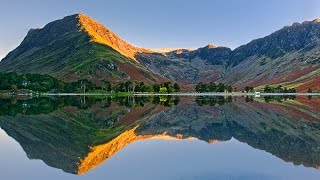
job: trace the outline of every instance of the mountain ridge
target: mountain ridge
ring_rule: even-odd
[[[92,41],[109,46],[127,57],[132,59],[135,60],[135,59],[134,55],[139,52],[139,53],[144,52],[153,52],[150,50],[136,47],[128,43],[123,40],[118,36],[103,25],[94,20],[88,16],[84,14],[81,13],[79,14],[72,15],[79,19],[80,27],[88,33]]]
[[[165,78],[160,77],[139,64],[135,59],[131,58],[135,52],[150,52],[144,49],[135,47],[127,43],[99,23],[88,17],[82,14],[74,14],[52,22],[40,29],[33,29],[29,31],[27,35],[19,46],[8,54],[0,63],[0,71],[15,71],[22,74],[31,73],[48,74],[68,82],[81,79],[88,79],[96,84],[100,85],[106,81],[116,84],[121,81],[130,80],[142,80],[146,83],[150,84],[158,82],[163,82]]]
[[[158,52],[148,49],[136,47],[126,42],[100,23],[83,14],[75,14],[50,23],[40,29],[31,29],[28,34],[19,46],[8,54],[0,63],[0,71],[16,71],[23,74],[28,72],[52,75],[66,81],[71,81],[82,78],[89,79],[98,84],[106,80],[113,82],[132,80],[144,81],[150,84],[160,81],[169,80],[190,86],[200,82],[222,82],[230,84],[242,89],[246,86],[252,86],[257,87],[268,84],[283,85],[297,88],[301,91],[305,91],[310,87],[316,90],[320,90],[320,83],[317,83],[320,77],[320,19],[299,23],[295,23],[290,26],[286,26],[268,36],[254,40],[233,50],[229,48],[211,45],[193,50],[189,49],[177,49],[167,52]],[[310,85],[315,83],[315,87]]]

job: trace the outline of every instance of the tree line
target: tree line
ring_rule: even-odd
[[[143,82],[139,81],[133,81],[135,82],[129,81],[125,81],[127,82],[122,82],[115,86],[113,90],[116,92],[149,92],[164,93],[168,93],[179,92],[180,90],[180,86],[176,83],[171,82],[169,81],[162,83],[158,84],[148,85]]]
[[[132,82],[132,81],[121,82],[116,85],[112,85],[109,81],[103,81],[99,86],[86,79],[76,81],[67,83],[59,80],[49,75],[41,74],[30,74],[20,75],[14,72],[4,73],[0,73],[0,90],[8,90],[15,91],[25,89],[40,92],[50,92],[55,93],[59,92],[70,93],[85,93],[91,91],[95,91],[99,90],[109,92],[147,92],[166,93],[179,92],[180,88],[178,84],[170,81],[158,84],[148,85],[143,82],[137,81]]]
[[[267,93],[296,93],[296,92],[295,88],[290,88],[284,87],[281,85],[275,87],[267,85],[264,88],[264,92]]]
[[[231,93],[232,92],[237,90],[235,89],[230,85],[226,85],[222,83],[217,84],[213,82],[208,83],[208,84],[200,82],[201,83],[196,84],[195,90],[200,93],[207,92],[227,92]]]

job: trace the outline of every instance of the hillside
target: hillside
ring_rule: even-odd
[[[234,50],[231,57],[230,64],[232,67],[225,77],[223,79],[224,82],[231,83],[243,87],[247,85],[255,87],[266,84],[279,84],[291,87],[295,87],[298,91],[305,91],[309,88],[316,90],[320,90],[320,24],[318,20],[302,22],[301,24],[295,23],[291,26],[285,27],[268,36],[251,42]]]
[[[0,63],[0,71],[15,71],[21,73],[34,73],[49,74],[66,81],[71,81],[84,78],[89,79],[97,84],[107,81],[115,82],[127,80],[139,80],[150,84],[156,82],[163,81],[164,79],[156,75],[135,61],[134,54],[138,52],[148,52],[148,50],[135,47],[127,43],[102,25],[90,18],[82,14],[76,14],[50,23],[41,29],[31,29],[21,44],[14,50],[7,55]]]
[[[295,23],[291,26],[287,26],[263,38],[258,39],[239,47],[234,50],[224,47],[218,47],[211,45],[191,51],[186,49],[180,49],[172,51],[168,53],[141,53],[136,57],[143,64],[158,74],[182,83],[189,83],[194,84],[200,82],[207,82],[211,81],[222,82],[236,86],[239,89],[244,89],[245,86],[261,87],[268,84],[277,85],[282,85],[295,88],[300,92],[305,92],[310,88],[315,91],[320,90],[320,25],[319,20],[302,22],[301,24]]]
[[[296,88],[298,92],[305,92],[310,88],[314,91],[320,91],[320,19],[308,21],[287,26],[263,38],[257,39],[233,50],[229,48],[212,45],[193,50],[189,49],[175,49],[167,53],[168,49],[155,52],[147,49],[139,48],[129,44],[98,22],[82,14],[76,14],[50,23],[41,29],[33,29],[29,31],[26,37],[20,45],[6,56],[0,63],[0,71],[15,71],[19,73],[33,73],[48,74],[65,81],[72,81],[80,79],[88,79],[98,85],[108,81],[115,84],[121,81],[129,80],[133,81],[137,80],[150,84],[157,83],[169,80],[182,84],[182,90],[194,91],[194,85],[199,82],[221,82],[232,85],[243,91],[245,86],[261,87],[265,85],[282,85],[291,88]]]
[[[231,49],[223,47],[215,47],[209,44],[208,46],[194,50],[180,49],[176,50],[166,53],[138,53],[136,57],[143,65],[147,67],[154,72],[166,78],[171,79],[178,82],[182,84],[195,84],[199,82],[206,82],[217,81],[221,79],[224,75],[226,71],[227,67],[227,63],[231,52]]]

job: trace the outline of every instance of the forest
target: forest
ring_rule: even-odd
[[[30,90],[34,92],[39,92],[62,93],[76,93],[99,92],[110,92],[114,93],[121,92],[126,92],[130,93],[137,92],[147,92],[164,93],[168,93],[179,92],[180,88],[177,83],[169,82],[165,82],[158,84],[148,85],[143,82],[137,81],[131,82],[133,81],[120,82],[116,85],[112,85],[109,81],[103,81],[102,85],[98,86],[94,84],[90,81],[86,79],[80,80],[73,82],[64,82],[57,79],[51,76],[42,74],[30,74],[20,75],[14,72],[10,72],[8,73],[0,73],[0,90],[4,90],[14,92],[22,89],[26,90]]]

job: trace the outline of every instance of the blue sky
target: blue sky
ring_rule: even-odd
[[[0,5],[0,20],[1,24],[0,33],[0,58],[19,45],[29,29],[34,28],[42,27],[49,22],[63,17],[69,15],[81,12],[86,14],[99,21],[128,42],[141,47],[152,48],[162,48],[167,47],[176,48],[180,47],[189,48],[196,48],[212,43],[221,46],[225,46],[233,48],[249,42],[254,39],[267,35],[281,28],[286,25],[290,25],[295,22],[302,22],[306,20],[312,20],[320,16],[320,0],[206,0],[92,0],[56,0],[52,1],[34,0],[1,0]]]

